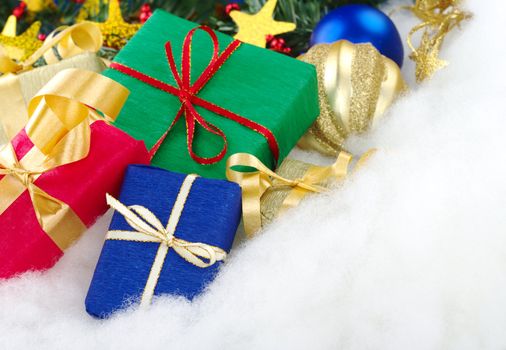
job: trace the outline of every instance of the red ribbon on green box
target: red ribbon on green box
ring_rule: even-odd
[[[181,106],[174,120],[150,151],[152,157],[154,156],[174,126],[184,113],[186,123],[188,151],[193,160],[204,165],[214,164],[222,160],[227,152],[227,137],[221,129],[205,120],[194,106],[199,106],[219,115],[234,121],[262,135],[267,141],[277,165],[279,158],[279,145],[272,131],[262,125],[203,99],[197,96],[201,90],[241,44],[238,40],[232,41],[223,52],[219,54],[219,43],[216,35],[208,26],[201,26],[191,30],[184,39],[181,67],[181,74],[177,69],[170,41],[166,43],[165,48],[170,69],[178,86],[173,86],[120,63],[113,62],[110,67],[158,89],[178,97],[181,102]],[[192,86],[191,81],[191,47],[193,36],[197,30],[202,30],[210,36],[213,46],[213,53],[209,63]],[[194,152],[193,146],[196,124],[200,125],[209,132],[222,138],[223,146],[220,152],[212,157],[201,157]]]

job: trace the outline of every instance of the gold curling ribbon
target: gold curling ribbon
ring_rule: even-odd
[[[227,161],[226,175],[228,180],[238,183],[242,187],[243,201],[243,221],[246,234],[251,237],[265,225],[265,219],[262,208],[262,203],[267,196],[278,191],[289,191],[281,196],[279,201],[274,198],[277,207],[280,201],[280,207],[276,214],[281,214],[289,209],[297,206],[309,193],[322,193],[328,191],[329,184],[344,180],[348,173],[353,158],[351,154],[341,151],[333,165],[324,167],[312,165],[288,159],[283,162],[279,170],[280,174],[283,167],[291,162],[295,162],[306,165],[305,169],[299,168],[297,172],[302,173],[300,178],[291,179],[274,172],[266,166],[257,158],[251,154],[239,153],[232,155]],[[355,169],[356,170],[373,154],[374,150],[370,150],[363,155],[357,163]],[[236,167],[245,167],[255,169],[251,173],[243,169],[233,169]]]
[[[3,114],[0,127],[4,131],[6,138],[10,139],[16,135],[25,125],[27,121],[27,115],[20,82],[17,74],[30,70],[35,62],[43,56],[47,64],[53,64],[60,61],[53,49],[54,47],[61,59],[70,58],[85,52],[96,52],[101,48],[102,36],[99,27],[91,23],[80,23],[69,27],[62,27],[57,29],[51,34],[48,37],[40,48],[24,62],[18,63],[10,58],[5,50],[0,45],[0,73],[5,73],[0,78],[6,89],[3,89],[0,99],[0,105],[3,109],[0,113]]]
[[[69,58],[52,65],[41,67],[35,70],[27,71],[19,75],[9,74],[0,77],[0,145],[5,144],[8,140],[12,138],[26,125],[28,118],[28,114],[27,107],[28,103],[46,83],[60,71],[71,68],[76,68],[100,72],[106,67],[104,63],[92,53],[87,53]]]
[[[134,231],[112,230],[108,232],[106,239],[111,240],[119,240],[141,242],[154,242],[160,244],[148,277],[141,299],[141,307],[145,307],[150,304],[166,257],[171,247],[181,257],[188,262],[200,268],[207,268],[226,258],[227,253],[220,248],[203,243],[193,243],[175,237],[176,229],[192,186],[196,178],[196,175],[189,175],[184,180],[165,228],[161,221],[148,209],[140,205],[126,206],[111,196],[107,194],[107,202],[110,206],[121,214]]]
[[[406,89],[406,84],[396,63],[381,54],[370,44],[353,44],[345,40],[341,40],[331,44],[320,44],[313,47],[298,59],[316,66],[320,107],[320,115],[312,126],[299,142],[299,148],[315,150],[329,156],[336,156],[343,148],[344,142],[350,135],[363,133],[380,120],[383,114],[399,94]]]
[[[75,69],[69,69],[59,73],[31,100],[28,108],[30,119],[26,129],[27,134],[35,146],[22,159],[18,159],[11,142],[0,149],[0,175],[4,175],[0,180],[0,215],[27,190],[29,194],[37,219],[41,227],[62,251],[67,248],[86,228],[78,216],[67,204],[52,196],[36,185],[36,179],[45,173],[58,167],[82,160],[88,155],[90,144],[90,123],[100,117],[91,108],[99,110],[105,114],[109,120],[114,120],[118,114],[128,95],[128,90],[119,84],[99,74]]]
[[[0,73],[19,73],[23,71],[31,69],[34,65],[42,56],[48,64],[52,64],[60,60],[53,50],[54,47],[61,59],[68,58],[84,52],[96,52],[101,48],[102,40],[102,35],[98,26],[89,22],[83,22],[67,27],[62,27],[58,28],[49,35],[44,42],[44,44],[27,59],[23,62],[17,63],[8,56],[4,49],[0,50]]]
[[[446,66],[449,62],[439,59],[439,53],[446,35],[456,27],[459,27],[462,21],[472,18],[472,13],[463,11],[459,7],[461,1],[457,0],[416,0],[415,5],[400,7],[410,11],[423,22],[412,28],[407,37],[407,42],[412,52],[410,58],[416,63],[416,69],[415,71],[417,82],[421,82],[429,78],[438,70]],[[413,35],[422,29],[424,30],[418,49],[413,46]]]

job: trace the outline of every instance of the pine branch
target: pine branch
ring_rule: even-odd
[[[321,18],[330,11],[340,6],[348,4],[368,4],[376,7],[388,0],[279,0],[274,19],[296,23],[297,27],[295,31],[279,36],[285,39],[288,46],[292,48],[292,55],[298,55],[308,49],[309,39],[314,28]],[[224,10],[225,6],[223,1],[211,0],[122,0],[121,5],[123,16],[128,22],[138,22],[141,5],[148,4],[154,10],[160,8],[179,16],[200,23],[206,24],[225,33],[233,35],[237,29],[235,24]],[[42,22],[42,32],[47,34],[61,25],[70,25],[75,23],[82,6],[73,0],[55,0],[52,5],[37,13],[27,13],[18,22],[18,33],[24,31],[32,23],[37,20]],[[4,25],[7,18],[18,4],[19,0],[0,0],[0,29]],[[107,16],[107,2],[103,0],[98,0],[98,10],[88,16],[88,20],[99,22],[105,21]],[[240,10],[249,13],[257,13],[267,0],[245,0]]]
[[[322,17],[332,10],[340,6],[351,4],[368,4],[376,7],[388,0],[279,0],[274,16],[276,20],[296,23],[297,27],[295,31],[278,36],[284,39],[288,46],[292,48],[292,55],[296,56],[306,51],[309,47],[309,40],[313,30]],[[235,23],[226,15],[210,18],[209,22],[215,28],[232,36],[237,30]],[[246,0],[240,11],[251,13],[257,13],[267,0]]]

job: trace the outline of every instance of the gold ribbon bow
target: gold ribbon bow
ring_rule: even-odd
[[[196,176],[194,175],[189,175],[185,179],[181,187],[170,216],[166,228],[161,222],[149,209],[138,205],[126,206],[111,196],[107,194],[107,204],[124,216],[125,220],[135,231],[130,231],[112,230],[108,232],[106,239],[111,240],[122,240],[140,242],[154,242],[160,244],[141,298],[141,307],[145,307],[150,304],[166,257],[171,248],[186,261],[200,268],[207,268],[226,258],[227,253],[220,248],[203,243],[193,243],[178,238],[174,236],[187,199]]]
[[[89,23],[80,23],[67,28],[61,27],[50,34],[42,46],[24,62],[18,63],[10,58],[5,50],[0,45],[0,73],[5,73],[0,78],[1,83],[3,87],[0,97],[0,105],[2,108],[0,120],[0,130],[3,127],[6,137],[9,139],[15,136],[25,125],[27,121],[27,112],[25,106],[25,99],[23,98],[22,85],[18,74],[30,70],[35,62],[43,56],[48,65],[58,62],[59,60],[53,49],[54,47],[61,59],[69,58],[85,52],[96,52],[101,48],[102,36],[100,30],[96,25]]]
[[[269,190],[273,190],[287,186],[292,188],[288,195],[281,204],[280,214],[291,208],[296,207],[304,197],[311,193],[322,193],[329,189],[320,185],[330,180],[337,181],[343,180],[347,176],[349,167],[352,160],[352,155],[346,152],[341,151],[338,156],[336,162],[330,166],[324,167],[311,165],[302,178],[293,180],[280,176],[267,167],[257,158],[251,154],[239,153],[232,155],[227,161],[227,166],[226,175],[229,180],[237,183],[241,186],[243,195],[243,214],[244,228],[247,235],[251,237],[262,227],[261,200],[265,193]],[[370,150],[363,155],[357,163],[355,170],[359,168],[375,150]],[[245,170],[234,170],[233,167],[246,167],[256,169],[252,173]]]
[[[59,72],[30,102],[28,108],[30,119],[25,129],[28,136],[35,146],[19,160],[11,142],[0,149],[0,184],[0,215],[27,190],[28,192],[39,224],[60,249],[64,250],[86,229],[85,225],[67,204],[55,198],[36,185],[36,181],[41,175],[58,167],[84,159],[88,155],[90,144],[90,123],[98,118],[98,114],[90,109],[95,108],[105,114],[111,121],[117,116],[128,95],[128,90],[114,81],[95,73],[73,69]]]
[[[83,22],[67,27],[59,27],[48,36],[41,47],[36,51],[24,62],[18,63],[13,60],[9,57],[4,49],[0,49],[0,73],[19,73],[23,71],[31,69],[34,64],[43,56],[47,64],[52,64],[60,60],[53,50],[54,47],[61,59],[69,58],[76,55],[86,52],[96,52],[101,48],[102,40],[102,35],[98,26],[89,22]]]

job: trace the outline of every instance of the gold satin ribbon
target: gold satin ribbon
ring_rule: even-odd
[[[141,299],[141,307],[145,307],[150,304],[162,269],[167,255],[171,248],[181,257],[188,262],[200,268],[207,268],[226,258],[227,253],[220,248],[203,243],[193,243],[178,238],[174,236],[187,199],[196,176],[194,175],[189,175],[184,180],[173,208],[166,227],[165,228],[155,214],[145,207],[137,205],[130,206],[126,206],[111,196],[107,194],[107,204],[124,216],[125,220],[135,231],[112,230],[108,232],[106,239],[111,240],[119,240],[141,242],[154,242],[160,244],[148,277]]]
[[[47,64],[52,64],[60,61],[52,48],[55,48],[62,60],[86,52],[97,52],[101,47],[102,39],[102,35],[99,28],[95,24],[89,23],[79,23],[67,28],[63,27],[57,29],[47,37],[43,45],[31,56],[25,61],[21,63],[17,63],[9,57],[6,51],[0,45],[0,73],[5,73],[0,78],[4,88],[0,97],[0,104],[3,116],[1,121],[5,134],[9,139],[15,136],[26,124],[28,117],[23,96],[20,82],[17,74],[31,69],[34,63],[43,56]]]
[[[0,49],[0,73],[19,73],[31,69],[34,64],[43,56],[47,64],[52,64],[60,60],[53,50],[54,47],[61,59],[69,58],[85,52],[96,52],[101,49],[102,41],[102,35],[98,26],[89,22],[83,22],[67,27],[62,27],[58,28],[47,37],[43,45],[26,60],[18,64],[8,56],[4,49]]]
[[[25,100],[24,98],[20,81],[17,75],[12,74],[8,74],[1,77],[0,78],[2,86],[2,90],[0,94],[0,104],[1,108],[0,115],[0,130],[3,126],[3,130],[8,141],[17,134],[25,125],[28,119]]]
[[[90,123],[98,118],[98,114],[90,109],[94,108],[104,113],[109,120],[114,120],[118,114],[128,95],[128,90],[119,84],[105,77],[95,73],[76,69],[69,69],[59,73],[31,100],[28,109],[30,120],[25,129],[28,136],[35,145],[22,159],[18,159],[11,142],[0,149],[0,175],[4,175],[0,180],[0,215],[27,190],[28,192],[39,224],[60,249],[64,250],[86,229],[85,225],[67,204],[53,197],[34,183],[39,176],[58,167],[84,159],[88,155],[90,144]]]
[[[351,154],[341,151],[339,154],[335,163],[330,166],[324,167],[312,165],[306,172],[302,178],[293,180],[285,178],[277,174],[267,167],[257,158],[251,154],[239,153],[232,155],[227,161],[227,166],[226,175],[228,180],[238,183],[242,187],[243,201],[243,215],[244,227],[246,234],[250,237],[254,235],[262,226],[261,201],[264,194],[270,189],[274,189],[288,186],[293,188],[283,202],[279,213],[282,214],[287,210],[297,206],[309,193],[320,193],[328,191],[328,188],[319,185],[330,180],[337,181],[341,181],[347,176],[349,167],[353,158]],[[355,171],[373,154],[375,150],[370,150],[363,155],[357,163]],[[256,171],[249,172],[241,170],[234,170],[233,167],[245,167],[252,168]]]

